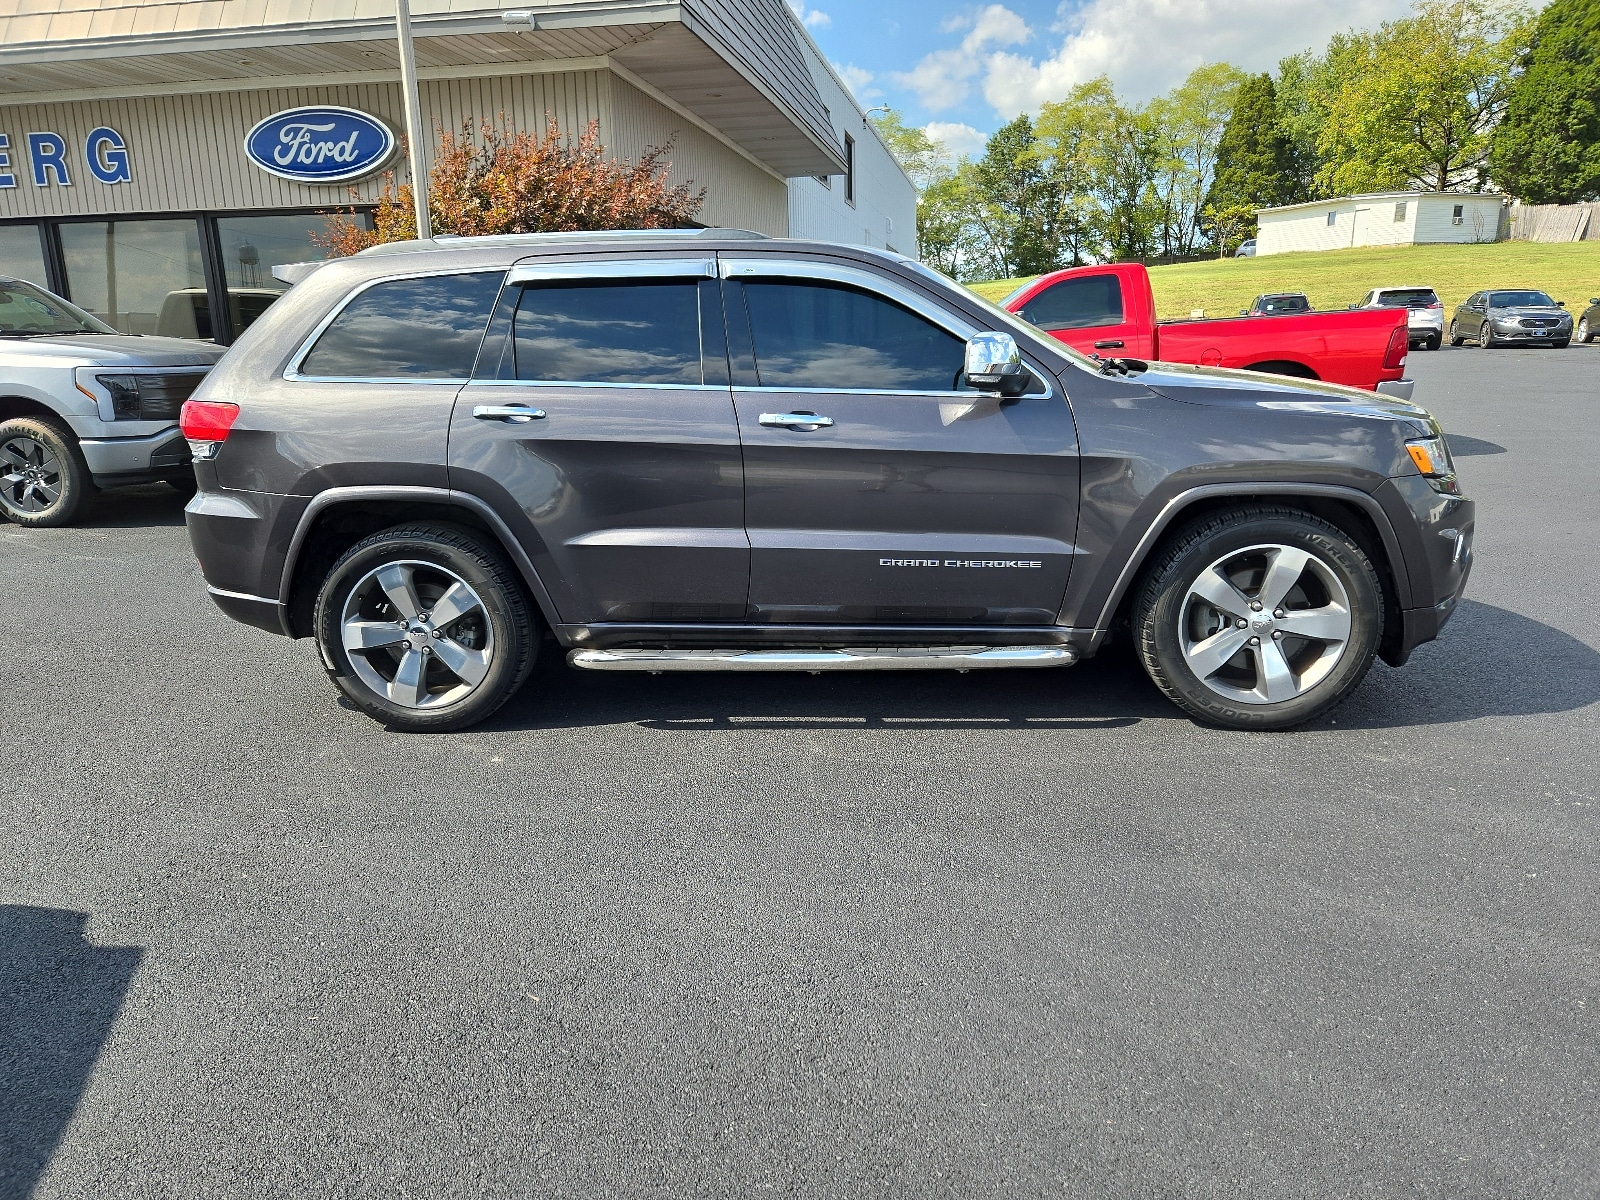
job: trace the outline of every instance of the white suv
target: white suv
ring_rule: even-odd
[[[1439,349],[1442,343],[1444,320],[1442,303],[1433,289],[1425,287],[1393,287],[1375,289],[1369,292],[1360,303],[1350,306],[1355,309],[1405,307],[1408,311],[1409,344],[1413,348],[1420,347],[1431,351]]]
[[[183,491],[194,487],[190,450],[177,424],[181,406],[224,352],[221,346],[176,338],[121,334],[85,311],[28,282],[0,276],[0,517],[27,527],[58,526],[70,523],[100,487],[164,480]]]

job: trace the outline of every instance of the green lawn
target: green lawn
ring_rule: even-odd
[[[1600,242],[1560,243],[1507,242],[1481,245],[1409,246],[1298,253],[1150,268],[1158,313],[1163,318],[1185,318],[1196,308],[1213,317],[1234,315],[1262,292],[1304,291],[1318,309],[1342,308],[1361,299],[1368,289],[1379,286],[1432,286],[1450,311],[1470,294],[1486,287],[1540,287],[1579,312],[1591,296],[1600,296]],[[1024,281],[1017,279],[971,285],[990,300],[1000,300]]]

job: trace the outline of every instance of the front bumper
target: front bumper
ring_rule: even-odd
[[[1492,336],[1495,341],[1502,343],[1525,344],[1547,344],[1570,340],[1572,336],[1572,326],[1568,325],[1534,330],[1518,327],[1499,328],[1491,325]]]
[[[177,427],[173,426],[150,435],[118,438],[83,438],[79,444],[87,465],[98,486],[110,486],[178,475],[190,467],[192,457],[188,444]]]
[[[1469,499],[1436,493],[1420,475],[1392,478],[1378,492],[1381,501],[1390,496],[1400,503],[1383,505],[1392,513],[1401,556],[1397,569],[1404,571],[1408,585],[1400,599],[1399,622],[1389,622],[1379,654],[1393,667],[1404,663],[1416,646],[1435,638],[1453,613],[1466,587],[1474,558],[1475,504]],[[1406,521],[1401,507],[1410,511],[1411,521]]]
[[[1415,381],[1408,378],[1404,378],[1397,380],[1380,382],[1375,389],[1377,393],[1387,395],[1403,401],[1410,401],[1414,391]]]

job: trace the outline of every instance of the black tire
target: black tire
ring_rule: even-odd
[[[1587,315],[1580,318],[1576,331],[1575,338],[1578,342],[1585,344],[1591,343],[1594,338],[1594,331],[1590,328]]]
[[[1430,352],[1434,352],[1440,350],[1442,343],[1442,336],[1432,336],[1424,344],[1425,349]]]
[[[1477,344],[1480,349],[1491,349],[1495,347],[1495,343],[1491,333],[1489,325],[1486,323],[1481,325],[1477,337]]]
[[[441,732],[463,728],[486,719],[521,688],[533,666],[539,646],[538,619],[522,583],[500,554],[467,530],[448,525],[418,524],[381,531],[353,546],[333,566],[319,591],[314,618],[315,637],[332,681],[356,707],[396,729],[409,732]],[[463,582],[473,603],[437,626],[431,625],[432,609]],[[363,637],[396,639],[361,652],[345,648],[346,620],[356,623]],[[406,615],[377,576],[381,570],[392,584],[397,579],[390,566],[404,576],[399,590],[404,605],[421,610]],[[476,682],[449,669],[448,657],[462,663],[470,656],[481,676]],[[395,693],[409,693],[415,703],[397,702]],[[408,662],[416,668],[402,676]]]
[[[52,420],[34,417],[19,417],[0,423],[0,514],[18,525],[37,528],[65,526],[74,521],[97,492],[77,439],[67,428]]]
[[[1452,319],[1449,329],[1449,342],[1452,347],[1458,347],[1462,346],[1465,340],[1459,333],[1456,321]]]
[[[1176,704],[1200,722],[1231,729],[1278,730],[1303,724],[1342,702],[1368,673],[1384,624],[1384,594],[1375,567],[1360,547],[1335,525],[1300,510],[1273,506],[1236,508],[1214,513],[1181,529],[1168,540],[1146,570],[1133,605],[1133,631],[1142,663],[1155,684]],[[1326,581],[1337,581],[1347,604],[1349,630],[1339,646],[1289,633],[1268,642],[1276,614],[1261,610],[1255,598],[1265,594],[1258,577],[1254,594],[1249,589],[1251,562],[1272,563],[1271,555],[1287,549],[1305,553],[1307,564],[1278,607],[1289,630],[1298,614],[1346,611]],[[1247,615],[1233,620],[1191,593],[1215,564],[1245,564],[1232,585]],[[1185,652],[1184,640],[1194,636],[1189,652],[1204,651],[1207,638],[1249,638],[1202,681]],[[1247,681],[1255,679],[1255,694],[1269,688],[1262,667],[1269,652],[1289,669],[1288,682],[1296,693],[1281,700],[1241,700]],[[1208,608],[1218,628],[1195,630],[1194,623]]]

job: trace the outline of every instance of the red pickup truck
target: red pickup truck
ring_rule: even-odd
[[[1409,342],[1404,310],[1375,309],[1203,320],[1157,321],[1149,274],[1141,263],[1118,263],[1061,270],[1034,279],[1001,302],[1002,306],[1085,354],[1246,369],[1320,380],[1389,393],[1409,400],[1412,382],[1402,378]]]

